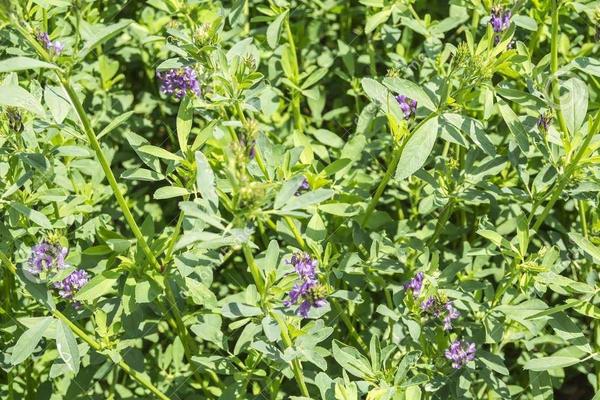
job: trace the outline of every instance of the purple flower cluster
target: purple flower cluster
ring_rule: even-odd
[[[460,313],[453,305],[451,301],[446,302],[444,303],[434,296],[429,296],[426,300],[422,301],[420,306],[421,310],[437,318],[443,317],[442,321],[443,323],[443,328],[446,332],[452,330],[452,321],[460,317]]]
[[[63,51],[64,47],[59,41],[56,41],[52,42],[49,37],[48,33],[44,32],[39,32],[36,36],[37,40],[49,51],[55,54],[59,54]]]
[[[56,243],[52,243],[48,241],[43,241],[32,247],[31,253],[26,270],[32,274],[39,275],[43,272],[55,272],[66,267],[65,259],[69,250]]]
[[[416,112],[417,106],[417,101],[415,100],[410,99],[404,95],[397,95],[395,98],[404,114],[405,118],[408,119],[412,116],[414,116]]]
[[[476,347],[474,343],[469,343],[463,340],[457,340],[453,342],[445,352],[445,356],[448,360],[452,361],[452,367],[456,369],[460,369],[470,361],[474,360],[475,357]]]
[[[157,76],[161,82],[160,91],[165,94],[174,96],[178,99],[183,98],[186,94],[190,93],[197,96],[200,95],[200,86],[197,77],[196,71],[190,67],[183,67],[185,68],[171,69],[165,72],[157,72]]]
[[[421,291],[423,283],[424,276],[423,272],[419,272],[408,282],[404,284],[404,289],[406,290],[410,290],[412,291],[413,297],[417,298],[419,295]]]
[[[320,284],[317,278],[317,260],[313,259],[309,254],[302,252],[293,254],[288,262],[294,269],[300,280],[293,287],[288,294],[289,300],[284,301],[284,307],[290,307],[300,302],[297,312],[298,315],[306,318],[311,308],[314,307],[319,308],[326,305],[325,294],[325,290]]]
[[[425,298],[421,297],[424,281],[424,274],[420,271],[409,281],[404,284],[404,289],[412,291],[412,298],[421,300],[420,307],[421,312],[441,320],[444,332],[453,330],[453,321],[460,317],[460,312],[456,309],[451,301],[447,301],[445,297],[441,298],[437,295]],[[475,343],[467,343],[461,340],[457,340],[452,343],[445,353],[446,358],[452,361],[452,366],[457,369],[461,368],[469,361],[475,358]]]
[[[61,281],[54,283],[54,287],[59,290],[59,295],[63,298],[67,299],[71,299],[77,291],[83,287],[89,280],[89,276],[87,272],[83,270],[76,269],[64,279]]]
[[[31,274],[45,278],[50,274],[54,275],[59,271],[71,267],[65,260],[68,253],[68,249],[55,242],[45,240],[32,247],[31,254],[25,269]],[[53,284],[54,288],[58,289],[58,294],[65,299],[72,299],[75,293],[85,285],[90,280],[87,271],[76,269],[62,280]]]
[[[500,7],[494,7],[491,11],[490,20],[489,22],[495,32],[494,41],[495,44],[498,44],[500,40],[500,34],[504,31],[509,28],[512,15],[511,10],[505,10]],[[513,44],[509,44],[509,48],[511,48]]]

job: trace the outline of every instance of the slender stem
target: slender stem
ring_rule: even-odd
[[[433,244],[438,238],[442,231],[445,224],[448,220],[454,209],[455,203],[454,199],[450,199],[448,203],[445,205],[438,218],[434,232],[431,238],[427,241],[428,246],[432,246]]]
[[[579,214],[581,227],[585,238],[588,238],[588,230],[586,214],[586,205],[585,201],[581,200],[578,200],[577,205],[578,210]]]
[[[345,309],[341,307],[337,300],[333,298],[330,298],[329,301],[340,315],[352,338],[355,342],[361,349],[362,351],[366,353],[368,352],[368,348],[366,344],[362,338],[358,333],[347,313]]]
[[[262,301],[264,298],[265,290],[265,286],[264,281],[256,263],[253,256],[250,247],[246,244],[242,244],[242,250],[246,260],[247,264],[256,286]]]
[[[558,0],[552,0],[552,15],[551,38],[551,71],[553,75],[555,75],[559,68],[558,56],[559,24],[559,9]],[[558,76],[553,77],[552,86],[553,97],[554,102],[557,106],[557,114],[559,125],[563,134],[563,137],[568,137],[569,132],[562,112],[560,108],[560,99]]]
[[[102,345],[58,310],[55,309],[50,311],[54,317],[62,321],[82,340],[95,350],[101,353]],[[163,393],[148,380],[130,367],[125,361],[121,360],[118,364],[121,369],[122,369],[132,378],[152,392],[156,397],[162,400],[170,400],[170,398]],[[14,265],[3,252],[0,252],[0,259],[3,263],[8,271],[15,275],[17,269]]]
[[[365,225],[368,219],[375,208],[377,203],[389,181],[395,172],[398,163],[405,145],[410,139],[426,122],[435,117],[442,111],[442,105],[437,112],[432,112],[425,118],[418,123],[404,139],[402,145],[398,148],[394,149],[385,174],[378,186],[374,195],[368,205],[362,220],[361,222],[361,226]]]
[[[300,233],[297,228],[290,216],[284,216],[284,220],[292,232],[294,236],[294,237],[302,250],[306,250],[306,244]]]
[[[285,21],[285,26],[288,43],[291,54],[292,77],[288,77],[295,85],[299,85],[299,68],[295,43],[291,29],[290,28],[289,14]],[[303,121],[300,106],[300,93],[296,89],[292,89],[292,110],[294,118],[294,126],[296,130],[303,131]]]
[[[137,240],[139,245],[149,261],[157,270],[161,269],[159,264],[154,254],[150,248],[134,218],[124,197],[119,187],[115,177],[105,156],[98,141],[87,115],[76,93],[66,78],[59,75],[60,82],[70,99],[80,120],[84,131],[100,163],[126,221]]]
[[[294,375],[296,381],[301,392],[303,396],[308,398],[310,397],[308,389],[304,380],[301,363],[298,359],[291,360],[291,365]],[[292,348],[293,344],[291,339],[289,335],[287,324],[280,316],[272,312],[271,317],[276,320],[280,328],[282,340],[287,348]]]
[[[176,225],[170,241],[165,253],[165,256],[163,261],[163,265],[165,266],[164,270],[166,271],[166,267],[169,263],[172,257],[173,251],[181,230],[181,228],[185,215],[183,211],[180,211]]]
[[[385,174],[379,184],[372,198],[368,205],[362,220],[361,222],[361,226],[365,225],[376,206],[388,183],[394,174],[401,155],[402,151],[401,149],[394,149],[389,163]]]

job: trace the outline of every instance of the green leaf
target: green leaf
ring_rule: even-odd
[[[314,137],[320,142],[325,145],[334,148],[339,148],[343,147],[345,143],[344,140],[334,133],[328,130],[324,129],[318,129],[311,132]]]
[[[37,69],[41,68],[48,69],[56,69],[60,68],[56,65],[35,59],[28,57],[19,56],[0,61],[0,73],[3,73],[19,71],[31,69]]]
[[[46,331],[55,320],[51,317],[46,317],[37,321],[37,323],[26,331],[20,336],[12,350],[11,361],[11,365],[18,365],[29,357],[33,352],[44,335]]]
[[[600,77],[600,60],[590,57],[579,57],[572,61],[572,62],[577,68],[586,73],[595,76]]]
[[[190,193],[188,189],[180,187],[174,186],[165,186],[156,190],[153,195],[153,198],[157,200],[171,198],[175,197],[184,196]]]
[[[280,36],[283,23],[288,14],[288,10],[286,10],[275,18],[275,19],[268,27],[266,32],[267,42],[271,49],[275,49],[279,41]]]
[[[528,135],[523,126],[514,112],[502,99],[498,99],[498,107],[502,116],[510,131],[515,137],[518,145],[523,152],[525,153],[529,151]]]
[[[57,321],[56,334],[56,345],[59,356],[61,357],[71,372],[77,375],[80,365],[80,358],[79,351],[75,337],[70,328],[62,321]]]
[[[57,124],[61,124],[72,108],[71,103],[67,96],[62,87],[47,85],[44,90],[44,97],[45,101],[48,106],[53,117]]]
[[[79,59],[83,59],[93,50],[98,46],[109,40],[117,35],[125,29],[133,21],[127,20],[121,20],[116,23],[111,25],[98,27],[94,27],[93,32],[89,36],[90,40],[86,41],[85,45],[80,51],[78,55]]]
[[[563,312],[557,312],[549,321],[549,323],[560,338],[568,342],[570,345],[575,346],[580,349],[580,350],[589,354],[593,352],[593,351],[584,334],[574,321]]]
[[[295,194],[304,178],[305,177],[301,175],[297,175],[282,184],[281,188],[275,198],[274,205],[274,209],[281,209],[292,197]]]
[[[362,87],[368,97],[375,103],[388,115],[392,116],[396,123],[405,119],[404,113],[403,113],[394,97],[385,86],[373,79],[369,78],[362,78],[361,83]]]
[[[131,115],[133,115],[134,111],[129,111],[120,115],[111,121],[97,136],[98,139],[100,139],[111,132],[113,130],[127,121]]]
[[[395,175],[395,179],[400,180],[407,178],[424,166],[432,150],[436,140],[438,132],[438,117],[434,117],[425,122],[418,130],[413,133],[404,146],[399,160]]]
[[[577,233],[571,232],[568,237],[582,250],[589,256],[593,258],[594,262],[600,263],[600,249],[587,239],[581,235]]]
[[[277,268],[277,264],[279,253],[279,246],[277,240],[271,240],[268,246],[263,264],[263,268],[267,276],[271,272],[275,272]]]
[[[386,22],[392,12],[393,8],[389,7],[376,13],[372,15],[367,16],[366,20],[365,33],[367,35],[374,31],[378,26]]]
[[[550,356],[546,357],[532,359],[526,362],[523,368],[527,370],[536,371],[547,371],[551,369],[562,368],[577,364],[582,360],[574,357],[562,356]]]
[[[302,83],[301,88],[303,89],[307,89],[319,82],[324,76],[326,76],[329,71],[328,69],[324,68],[318,68],[305,79]]]
[[[150,145],[143,145],[138,148],[138,150],[144,153],[152,155],[159,158],[164,159],[176,161],[184,161],[182,157],[172,153],[165,149],[156,146]]]
[[[164,175],[154,171],[148,169],[142,168],[138,168],[134,169],[126,170],[121,174],[122,179],[126,179],[144,181],[158,181],[166,179]]]
[[[108,293],[112,291],[115,286],[117,281],[121,275],[121,273],[114,271],[105,271],[94,277],[74,296],[74,299],[80,301],[93,301],[98,299]]]
[[[581,80],[577,78],[572,78],[561,84],[560,89],[561,93],[559,98],[561,111],[564,117],[567,128],[572,135],[580,128],[585,120],[588,107],[588,89],[586,84]]]
[[[527,218],[524,214],[520,214],[517,218],[517,234],[519,245],[520,254],[523,258],[526,256],[529,243],[529,228]]]
[[[176,123],[177,132],[177,136],[180,148],[183,154],[185,154],[188,148],[188,138],[191,131],[193,120],[193,111],[192,102],[190,96],[186,95],[181,101],[178,111]]]
[[[470,117],[452,113],[443,113],[442,118],[458,129],[468,134],[472,141],[487,154],[492,156],[496,156],[495,145],[489,140],[487,132],[484,129],[483,124],[479,121]]]
[[[308,192],[303,194],[299,196],[293,196],[282,209],[284,211],[291,211],[300,209],[304,209],[312,205],[314,205],[333,197],[334,193],[333,190],[320,188],[314,191]]]
[[[216,178],[206,156],[202,152],[198,151],[195,153],[196,167],[196,183],[197,189],[200,193],[203,199],[208,201],[214,211],[218,210],[219,199],[216,187]]]
[[[422,106],[432,111],[436,111],[437,107],[426,92],[417,84],[409,80],[393,77],[387,77],[383,79],[383,84],[395,93],[404,95],[409,98],[417,101],[417,106]]]
[[[49,219],[43,214],[24,205],[24,204],[16,202],[11,202],[10,206],[17,211],[34,223],[39,226],[46,229],[52,229],[53,226]]]
[[[374,378],[374,373],[371,369],[369,361],[357,350],[353,347],[347,346],[335,339],[332,344],[332,354],[337,363],[345,369],[349,373],[362,379],[370,379]]]
[[[39,116],[44,116],[45,112],[38,99],[32,95],[26,90],[19,86],[11,84],[0,86],[0,106],[9,106],[22,108]]]
[[[537,23],[536,22],[533,18],[523,15],[516,15],[511,18],[512,22],[514,22],[516,26],[526,29],[530,31],[537,31],[538,27]]]
[[[233,319],[241,317],[251,317],[256,316],[262,314],[261,308],[257,307],[248,305],[241,303],[236,302],[232,302],[224,305],[222,309],[222,314],[224,317]]]

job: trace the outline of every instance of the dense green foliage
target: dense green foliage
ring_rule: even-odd
[[[121,2],[104,0],[0,0],[0,399],[321,399],[325,400],[514,399],[599,399],[600,387],[600,216],[597,210],[600,190],[600,60],[600,2],[548,0],[506,1],[455,0],[448,2],[401,0],[159,0]]]

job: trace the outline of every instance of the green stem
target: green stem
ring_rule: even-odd
[[[552,15],[551,38],[551,71],[553,75],[555,75],[559,68],[558,54],[559,26],[559,9],[558,0],[552,0]],[[563,133],[563,137],[568,137],[568,131],[566,123],[560,107],[560,97],[557,76],[554,76],[552,83],[552,89],[554,101],[557,106],[557,115],[560,128]]]
[[[425,118],[418,123],[404,139],[402,145],[399,147],[394,149],[385,174],[378,186],[374,195],[368,205],[362,220],[361,222],[361,226],[365,225],[368,219],[375,208],[377,203],[389,181],[395,172],[398,163],[405,145],[410,139],[426,122],[435,117],[442,111],[442,104],[437,112],[432,112]]]
[[[64,322],[77,336],[100,354],[103,348],[102,345],[58,310],[55,309],[50,311],[54,317]],[[119,367],[125,371],[129,376],[152,392],[156,397],[162,400],[170,400],[170,398],[163,393],[144,377],[130,367],[126,362],[122,360],[118,362]],[[3,252],[0,252],[0,259],[10,273],[15,274],[17,269],[14,265]]]
[[[134,218],[124,197],[119,187],[115,177],[105,156],[98,141],[87,115],[76,93],[66,78],[59,74],[59,79],[70,100],[73,105],[92,148],[95,152],[99,162],[107,179],[126,221],[137,240],[139,245],[149,261],[157,270],[161,269],[159,264],[155,256],[150,248]]]
[[[185,215],[182,210],[178,217],[172,239],[166,251],[165,256],[164,264],[167,265],[170,260],[171,260],[174,247],[175,244],[179,235],[181,228]]]
[[[250,272],[252,276],[256,286],[259,294],[261,298],[261,301],[264,300],[265,288],[265,284],[259,269],[255,261],[250,248],[247,244],[242,244],[242,250],[244,255]]]
[[[285,26],[288,43],[291,54],[292,77],[288,77],[295,85],[299,85],[299,66],[297,56],[297,52],[293,36],[290,25],[289,14],[285,21]],[[300,93],[296,89],[292,89],[292,110],[294,118],[294,128],[302,132],[303,128],[303,121],[300,106]]]
[[[366,344],[362,338],[358,333],[347,313],[345,309],[338,303],[336,299],[330,298],[329,300],[335,309],[339,314],[344,324],[347,328],[352,338],[359,347],[360,347],[363,352],[368,353],[368,348]]]
[[[402,152],[401,148],[393,150],[391,159],[388,164],[386,172],[379,184],[372,198],[368,205],[362,220],[361,222],[361,226],[365,225],[376,206],[388,183],[394,174]]]
[[[586,203],[582,200],[578,200],[577,205],[578,210],[582,229],[584,236],[587,240],[588,236],[588,229],[586,215]]]
[[[437,240],[450,216],[451,215],[455,205],[455,201],[451,198],[448,203],[444,207],[440,214],[433,234],[431,238],[427,241],[428,246],[432,246],[435,241]]]
[[[305,382],[301,364],[298,359],[291,360],[291,365],[294,375],[296,381],[301,392],[302,396],[310,398],[309,392]],[[271,317],[276,320],[280,328],[282,340],[287,348],[292,348],[293,344],[291,339],[289,335],[288,328],[286,323],[278,314],[271,312]]]
[[[302,250],[306,250],[306,244],[300,233],[294,223],[290,216],[284,216],[284,220],[292,232],[294,236],[294,237]]]

